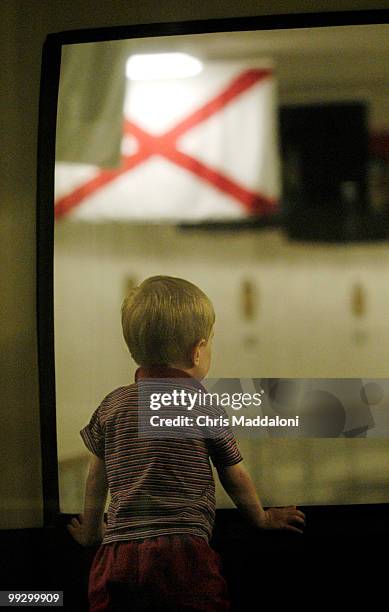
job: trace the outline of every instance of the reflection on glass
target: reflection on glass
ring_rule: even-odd
[[[135,369],[121,335],[120,305],[129,287],[156,273],[179,276],[198,284],[212,299],[217,315],[212,377],[387,378],[389,335],[387,274],[389,258],[385,241],[389,206],[389,123],[388,72],[389,38],[386,26],[351,27],[200,35],[77,45],[64,47],[59,96],[56,178],[55,275],[55,336],[58,445],[62,512],[80,512],[87,457],[79,432],[105,395],[117,386],[132,383]],[[266,505],[345,503],[388,501],[387,474],[380,469],[387,456],[386,441],[341,437],[333,440],[241,440],[241,451]],[[183,52],[201,60],[204,69],[197,75],[173,80],[132,81],[126,78],[126,62],[132,54]],[[219,506],[231,505],[222,491],[218,491]],[[269,227],[258,227],[264,219]],[[180,224],[191,224],[184,232]]]

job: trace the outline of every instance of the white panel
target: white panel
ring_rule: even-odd
[[[316,246],[288,243],[278,231],[209,234],[196,232],[183,233],[166,226],[137,227],[117,224],[91,225],[67,222],[56,227],[56,340],[58,437],[62,479],[67,482],[69,466],[80,475],[77,459],[81,462],[85,453],[79,432],[101,400],[113,387],[132,382],[136,365],[132,362],[121,336],[120,307],[128,277],[141,281],[150,275],[165,274],[183,277],[199,285],[214,302],[216,317],[213,363],[210,373],[212,377],[284,377],[387,378],[389,358],[389,291],[386,279],[389,266],[389,254],[385,245],[353,246]],[[387,442],[383,440],[320,440],[240,439],[239,443],[250,472],[266,504],[365,503],[387,501],[389,470],[376,468],[388,464]],[[250,322],[242,319],[240,290],[247,278],[258,288],[259,306],[256,318]],[[351,289],[357,281],[366,289],[366,315],[356,318],[351,312]],[[218,489],[219,505],[231,505],[224,493]],[[63,511],[71,502],[68,493],[62,500]]]

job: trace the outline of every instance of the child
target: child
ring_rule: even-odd
[[[80,432],[85,444],[92,454],[86,485],[84,514],[70,523],[68,529],[75,540],[84,546],[101,544],[92,563],[89,582],[90,611],[110,610],[189,611],[215,612],[230,610],[226,584],[221,574],[219,556],[208,546],[215,515],[214,481],[209,459],[214,464],[223,487],[244,515],[255,527],[263,529],[283,529],[301,533],[305,515],[294,507],[263,509],[250,477],[243,466],[242,459],[231,429],[225,428],[222,435],[212,439],[199,439],[162,437],[157,439],[141,437],[138,430],[139,388],[142,380],[179,379],[190,387],[203,388],[200,382],[207,374],[211,363],[211,349],[215,317],[211,301],[198,287],[185,280],[164,276],[156,276],[148,279],[129,293],[122,306],[122,324],[124,337],[133,358],[138,365],[134,384],[118,388],[109,394],[94,413],[88,425]],[[108,488],[111,496],[106,526],[103,520]]]

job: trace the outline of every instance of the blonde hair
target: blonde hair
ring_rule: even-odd
[[[122,326],[124,338],[131,354],[136,363],[142,366],[161,365],[191,365],[190,360],[191,352],[196,344],[202,339],[208,340],[215,320],[214,310],[211,301],[197,286],[183,279],[166,276],[155,276],[147,279],[138,286],[130,290],[122,305]]]

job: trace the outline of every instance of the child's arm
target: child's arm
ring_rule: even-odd
[[[84,513],[77,518],[73,518],[71,522],[68,526],[68,530],[75,540],[83,546],[91,546],[100,544],[104,535],[105,528],[104,517],[104,511],[107,497],[108,487],[104,461],[92,453],[90,461],[88,474],[86,482],[85,491]]]
[[[221,484],[238,508],[249,522],[255,527],[266,529],[279,529],[292,531],[302,533],[301,527],[305,526],[304,514],[293,506],[282,508],[270,508],[265,511],[262,506],[251,478],[247,472],[242,462],[230,466],[218,467],[218,473]]]

